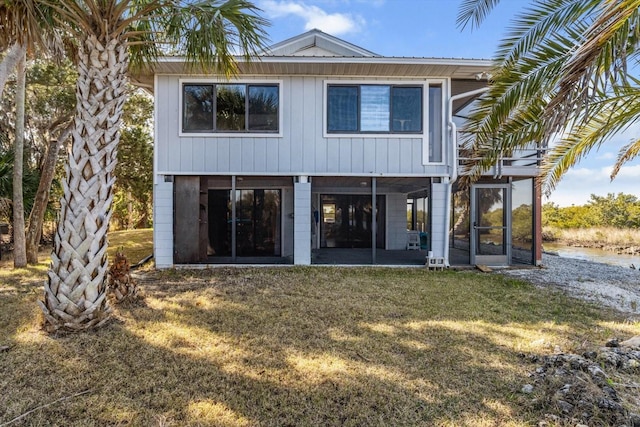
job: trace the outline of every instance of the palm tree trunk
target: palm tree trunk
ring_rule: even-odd
[[[46,154],[44,164],[42,168],[39,184],[29,218],[28,226],[26,234],[26,250],[27,262],[30,264],[38,264],[38,249],[41,236],[44,217],[49,199],[50,191],[54,176],[59,152],[63,142],[69,137],[73,128],[72,124],[64,129],[60,134],[57,139],[50,141]]]
[[[45,327],[51,331],[78,331],[100,326],[108,320],[111,310],[106,298],[107,292],[107,235],[113,197],[114,171],[117,160],[117,148],[120,137],[119,129],[126,93],[126,74],[128,63],[126,43],[118,39],[110,39],[102,42],[90,33],[79,48],[78,69],[79,74],[76,90],[77,103],[72,146],[66,171],[67,177],[64,183],[60,217],[55,237],[48,278],[45,284],[45,299],[40,304],[46,319]]]
[[[13,203],[14,267],[19,268],[26,267],[27,263],[26,255],[23,183],[24,155],[25,111],[26,69],[26,48],[21,46],[21,54],[17,63],[16,108],[16,119],[14,149],[13,190]]]

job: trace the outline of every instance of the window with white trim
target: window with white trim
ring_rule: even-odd
[[[327,88],[327,133],[421,133],[423,129],[423,85],[405,85],[346,84],[329,84]]]
[[[229,84],[195,83],[183,83],[182,88],[182,131],[186,133],[242,132],[275,133],[279,132],[279,84],[233,83]]]

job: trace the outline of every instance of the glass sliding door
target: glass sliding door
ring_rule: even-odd
[[[271,190],[258,189],[254,190],[236,190],[237,235],[236,244],[237,257],[252,256],[280,256],[280,190]]]
[[[210,190],[208,192],[208,231],[209,243],[207,253],[208,257],[233,257],[232,249],[235,241],[236,257],[281,257],[281,190],[273,189],[244,189],[235,191],[235,219],[233,215],[233,205],[232,190]],[[235,237],[232,232],[234,220],[236,225]]]
[[[231,223],[232,219],[231,190],[208,190],[208,230],[209,242],[207,250],[207,256],[220,257],[232,257],[232,225]]]
[[[321,242],[320,246],[324,248],[372,248],[372,229],[373,223],[371,195],[322,195]],[[381,249],[385,247],[384,235],[384,196],[377,196],[376,202],[377,208],[376,216],[377,232],[376,247]]]

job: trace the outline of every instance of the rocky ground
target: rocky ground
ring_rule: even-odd
[[[523,386],[522,393],[528,395],[532,406],[547,413],[537,426],[617,426],[640,427],[640,336],[620,344],[615,338],[597,350],[581,354],[521,355],[538,366],[530,375],[530,383]],[[558,289],[572,296],[612,308],[630,314],[630,321],[640,322],[640,271],[633,269],[544,254],[542,268],[502,269],[500,273],[524,279],[538,286]]]
[[[640,383],[635,381],[640,373],[640,348],[636,345],[623,345],[612,339],[605,347],[582,354],[522,355],[526,359],[537,364],[537,368],[530,375],[530,383],[523,386],[521,392],[529,396],[531,406],[545,413],[544,418],[538,423],[538,427],[551,426],[615,426],[640,427],[640,416],[637,411],[640,406]]]
[[[541,268],[514,268],[502,270],[501,273],[521,278],[539,286],[556,288],[578,298],[616,309],[622,312],[633,314],[640,314],[640,270],[545,254]]]

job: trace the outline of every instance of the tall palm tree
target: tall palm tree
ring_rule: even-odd
[[[241,52],[247,60],[263,47],[265,20],[258,15],[259,10],[249,1],[241,0],[214,1],[208,0],[185,1],[175,0],[81,0],[60,2],[51,0],[42,0],[55,10],[58,23],[77,38],[77,70],[79,74],[76,89],[77,101],[71,151],[66,169],[67,178],[63,185],[60,218],[55,237],[44,301],[40,303],[48,329],[76,331],[99,326],[109,318],[110,308],[106,300],[107,234],[113,196],[114,173],[123,107],[127,94],[126,85],[130,66],[141,67],[151,64],[161,51],[161,44],[169,42],[175,50],[184,52],[186,58],[202,69],[230,76],[236,71],[234,52]]]
[[[498,49],[489,89],[481,98],[470,119],[464,127],[466,145],[480,161],[471,167],[471,176],[475,177],[488,168],[502,155],[535,144],[546,146],[552,140],[558,141],[543,160],[541,180],[547,192],[553,190],[565,172],[592,150],[640,119],[640,82],[629,70],[628,64],[637,65],[640,36],[640,0],[532,0],[530,6],[513,19],[508,35],[502,40]],[[462,27],[479,25],[500,0],[463,0],[457,22]],[[622,165],[640,153],[640,139],[635,139],[621,150],[611,176],[615,177]]]
[[[39,24],[46,23],[50,16],[47,12],[48,8],[42,7],[31,0],[7,0],[0,5],[0,21],[2,25],[0,41],[0,51],[9,50],[0,65],[0,96],[1,96],[8,76],[15,67],[17,74],[16,101],[16,121],[14,145],[13,190],[13,225],[14,247],[14,267],[23,267],[27,266],[25,227],[25,217],[22,181],[24,169],[23,165],[25,108],[26,70],[26,56],[28,50],[32,51],[37,48],[45,45],[45,38]]]

